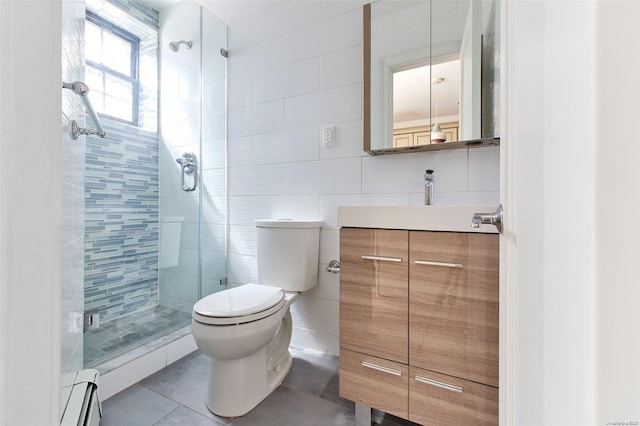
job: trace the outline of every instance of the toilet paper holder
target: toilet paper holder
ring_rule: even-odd
[[[331,260],[326,268],[327,273],[328,272],[335,273],[339,273],[340,271],[340,262],[337,260]]]

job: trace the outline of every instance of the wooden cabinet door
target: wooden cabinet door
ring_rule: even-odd
[[[408,363],[408,231],[352,228],[341,228],[340,236],[340,347],[346,349],[402,363]]]
[[[498,388],[493,387],[412,367],[410,367],[409,388],[409,420],[424,425],[494,426],[498,426]]]
[[[499,316],[498,234],[411,231],[410,236],[410,281],[409,359],[411,365],[437,372],[493,386],[498,386],[498,338]]]

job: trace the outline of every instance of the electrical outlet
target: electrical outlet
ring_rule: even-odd
[[[73,333],[82,333],[83,331],[83,312],[71,312],[70,317],[71,324],[70,325],[70,332]]]
[[[323,147],[326,148],[335,146],[335,135],[334,137],[335,130],[334,132],[335,127],[331,126],[329,127],[324,127],[322,130],[322,135]]]

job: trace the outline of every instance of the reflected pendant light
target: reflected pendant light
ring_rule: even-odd
[[[444,77],[437,77],[432,79],[432,83],[435,87],[435,108],[436,112],[435,117],[435,124],[432,129],[430,135],[431,143],[433,144],[446,142],[446,135],[441,129],[437,121],[438,121],[438,85],[444,81]]]

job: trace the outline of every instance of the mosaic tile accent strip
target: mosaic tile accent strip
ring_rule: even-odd
[[[85,171],[85,310],[99,308],[101,321],[106,321],[158,304],[158,253],[159,215],[158,135],[105,119],[103,123],[108,134],[106,138],[87,137]]]

